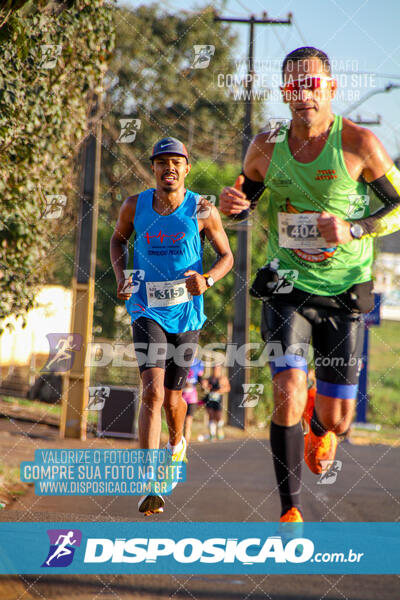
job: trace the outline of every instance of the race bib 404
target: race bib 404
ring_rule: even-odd
[[[279,241],[279,246],[292,249],[311,248],[323,248],[330,245],[321,235],[317,226],[317,219],[320,213],[303,213],[297,214],[278,212]]]

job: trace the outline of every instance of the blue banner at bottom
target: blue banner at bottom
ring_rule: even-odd
[[[311,523],[297,524],[214,522],[187,523],[168,522],[147,523],[107,522],[60,523],[36,522],[13,523],[3,522],[0,526],[0,574],[180,574],[230,574],[235,573],[252,574],[400,574],[400,523]]]

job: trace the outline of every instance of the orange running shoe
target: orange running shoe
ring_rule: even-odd
[[[315,474],[321,474],[323,470],[322,461],[333,461],[335,457],[337,445],[337,437],[335,433],[331,431],[322,436],[316,436],[311,429],[311,420],[314,410],[315,398],[315,394],[309,394],[306,407],[303,416],[306,425],[305,429],[304,444],[304,459],[309,469]]]
[[[303,537],[303,518],[298,508],[292,506],[280,519],[278,533],[280,536],[284,545],[294,539]],[[303,551],[303,547],[301,543],[296,546],[295,551],[296,556],[300,556]]]
[[[300,512],[296,507],[293,507],[287,511],[280,519],[281,524],[282,523],[300,523],[304,522],[302,516]]]
[[[335,433],[329,430],[324,436],[316,436],[312,431],[310,426],[309,432],[305,435],[304,440],[305,444],[304,449],[304,458],[307,465],[314,474],[321,474],[323,470],[323,466],[320,461],[333,461],[335,457],[337,445],[337,437]]]

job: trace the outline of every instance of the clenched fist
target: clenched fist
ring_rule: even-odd
[[[131,297],[132,293],[131,289],[132,283],[132,277],[131,275],[128,279],[122,278],[118,281],[117,292],[117,297],[122,300],[127,300]]]
[[[241,212],[250,208],[250,202],[242,190],[242,186],[244,182],[244,176],[240,174],[237,178],[233,187],[228,186],[223,188],[219,198],[219,209],[224,215],[228,216],[240,214]]]
[[[192,270],[188,270],[183,274],[188,277],[186,281],[186,285],[188,292],[192,295],[197,296],[203,294],[207,290],[207,286],[206,281],[203,275],[197,272]]]
[[[353,240],[353,238],[350,232],[350,228],[351,224],[337,216],[331,214],[327,212],[323,211],[318,218],[317,221],[318,230],[328,243],[335,245],[348,243]]]

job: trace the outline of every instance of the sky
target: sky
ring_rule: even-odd
[[[270,18],[286,18],[288,13],[292,11],[294,24],[290,26],[279,26],[257,25],[255,32],[255,49],[256,71],[277,93],[279,82],[279,65],[286,54],[298,46],[309,45],[319,48],[327,53],[332,63],[334,73],[338,79],[338,100],[333,103],[334,112],[341,114],[350,108],[355,101],[392,83],[400,86],[400,39],[398,35],[398,28],[400,21],[400,0],[226,0],[223,8],[217,9],[221,4],[216,0],[212,2],[222,17],[248,17],[252,14],[260,18],[265,10]],[[350,113],[351,118],[360,115],[362,119],[374,120],[380,115],[382,124],[369,127],[382,141],[393,158],[400,157],[400,87],[389,92],[371,95],[359,108]],[[197,12],[209,2],[190,0],[163,0],[162,5],[169,12],[174,13],[181,10]],[[239,36],[237,48],[232,52],[239,62],[247,57],[249,29],[248,25],[232,25]],[[289,117],[289,112],[276,92],[266,107],[270,117]],[[133,9],[140,5],[150,5],[154,0],[118,0],[118,5],[126,5]]]

